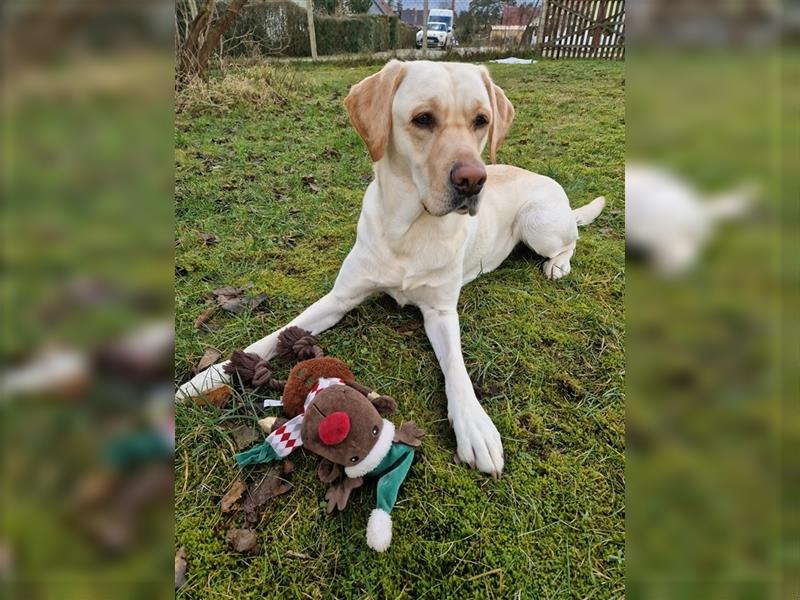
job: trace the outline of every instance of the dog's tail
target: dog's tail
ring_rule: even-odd
[[[593,222],[599,215],[605,206],[606,200],[602,196],[595,199],[589,203],[579,208],[573,210],[576,220],[578,226],[584,226]]]
[[[704,203],[704,210],[713,220],[718,221],[732,220],[745,216],[752,207],[759,191],[756,185],[752,183],[748,183],[743,185],[736,189],[710,199]]]

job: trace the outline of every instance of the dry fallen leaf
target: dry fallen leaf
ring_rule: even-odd
[[[192,395],[192,399],[197,403],[207,403],[212,404],[220,408],[224,408],[229,403],[232,393],[231,388],[225,384],[220,384],[220,385],[205,391],[197,395]]]
[[[236,314],[247,308],[256,309],[267,300],[267,294],[260,294],[254,297],[244,296],[244,289],[228,286],[211,291],[211,297],[215,299],[219,308],[227,312]]]
[[[320,192],[322,188],[318,185],[314,176],[312,175],[302,176],[302,180],[313,192],[317,193]]]
[[[262,437],[256,428],[251,425],[241,425],[234,428],[231,432],[235,442],[239,450],[243,450],[251,445]]]
[[[237,479],[221,500],[221,512],[225,513],[240,509],[238,502],[241,498],[242,494],[247,490],[246,485],[241,480]]]
[[[215,296],[236,296],[241,294],[243,290],[239,288],[232,286],[223,286],[225,287],[217,288],[210,293]]]
[[[419,329],[423,327],[423,323],[420,321],[407,321],[409,322],[402,323],[393,327],[397,332],[405,335],[410,334]]]
[[[222,355],[222,353],[217,349],[209,346],[205,351],[201,359],[194,368],[194,373],[198,373],[206,369],[217,362]]]
[[[184,547],[181,547],[177,552],[174,559],[175,581],[175,588],[176,590],[183,586],[186,582],[186,571],[187,567],[186,552]]]
[[[275,466],[271,467],[260,481],[248,490],[245,499],[242,504],[242,509],[245,513],[246,521],[251,524],[257,523],[260,516],[260,510],[270,499],[283,494],[292,489],[292,485],[282,478],[295,470],[292,461],[286,460],[279,467]]]
[[[231,546],[233,550],[239,553],[249,553],[253,551],[257,544],[257,537],[255,531],[248,529],[230,529],[226,535],[226,540]]]
[[[204,325],[209,321],[216,311],[216,307],[209,307],[200,315],[199,315],[195,321],[195,327],[200,328]]]
[[[259,294],[255,296],[247,298],[247,303],[250,309],[254,310],[260,307],[268,298],[266,294]]]
[[[242,289],[230,286],[222,287],[211,292],[212,297],[215,299],[218,307],[228,312],[236,313],[240,312],[242,308],[241,301]]]

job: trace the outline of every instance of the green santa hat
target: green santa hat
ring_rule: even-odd
[[[399,490],[409,471],[414,458],[414,448],[402,443],[393,443],[395,428],[391,422],[385,419],[380,437],[368,455],[357,465],[345,468],[345,472],[348,477],[378,477],[376,490],[377,506],[371,513],[368,523],[366,536],[369,547],[379,552],[385,551],[390,545],[392,537],[392,521],[390,513],[396,502]]]

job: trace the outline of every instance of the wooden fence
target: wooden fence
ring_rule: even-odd
[[[539,24],[536,43],[537,51],[541,56],[551,58],[592,58],[623,59],[625,52],[624,22],[625,18],[625,0],[543,0],[542,15]]]

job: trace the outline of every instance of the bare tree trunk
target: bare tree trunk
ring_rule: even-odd
[[[232,0],[224,14],[213,26],[209,31],[198,54],[198,70],[197,74],[204,77],[208,67],[208,62],[212,53],[218,45],[222,36],[234,22],[246,0]]]
[[[200,36],[206,32],[214,9],[215,0],[206,0],[204,5],[192,22],[190,26],[189,31],[179,52],[177,68],[177,80],[179,85],[184,83],[199,73],[198,62],[198,50],[200,42]]]
[[[180,50],[177,71],[177,82],[179,86],[184,84],[194,77],[206,77],[209,61],[215,49],[219,47],[221,38],[234,22],[243,6],[248,0],[231,0],[222,16],[212,23],[211,19],[215,9],[215,0],[206,0],[204,5],[192,22],[187,36]]]

